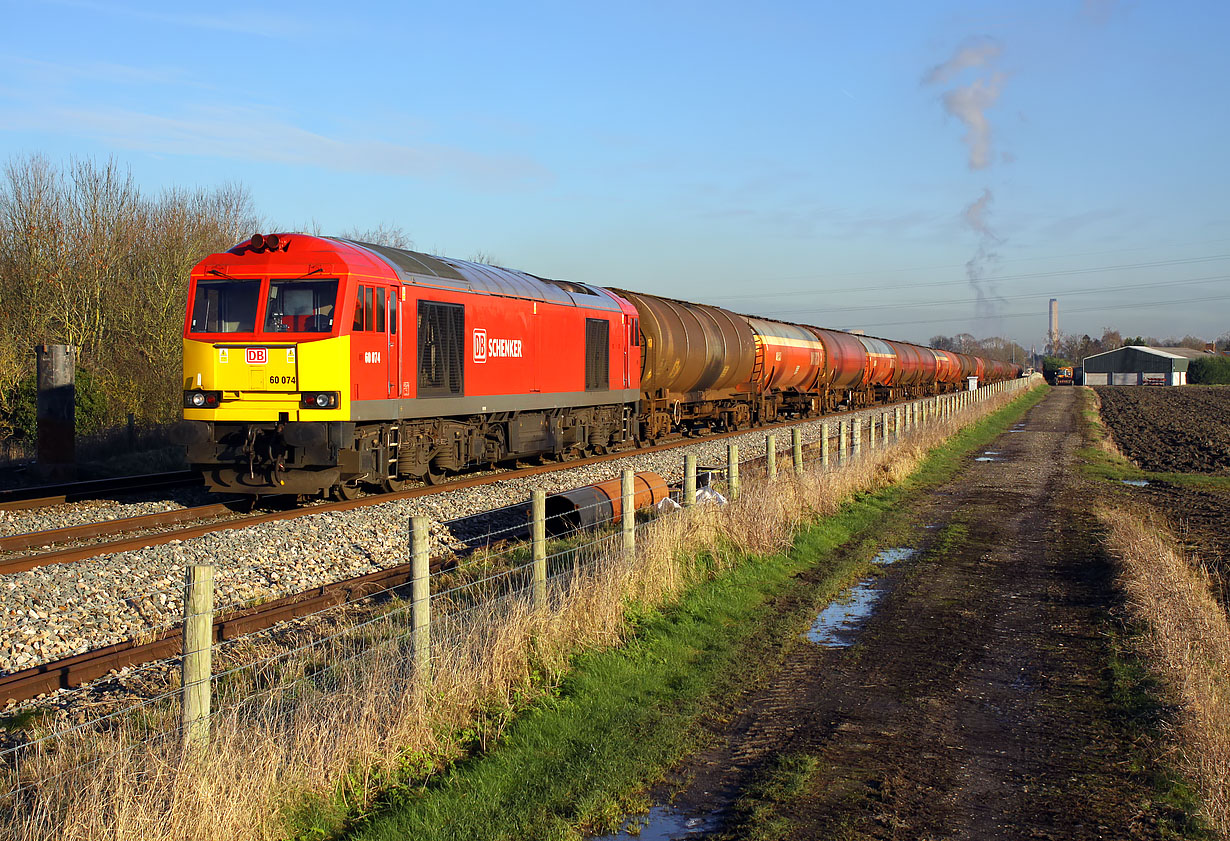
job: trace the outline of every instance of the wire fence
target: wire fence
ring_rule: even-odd
[[[412,582],[367,590],[355,601],[303,616],[269,630],[219,642],[206,641],[207,671],[200,679],[208,686],[205,745],[211,724],[228,723],[227,733],[242,731],[263,739],[293,739],[304,716],[325,706],[330,695],[363,692],[384,700],[388,711],[416,694],[450,663],[500,650],[501,636],[513,620],[534,624],[565,611],[578,593],[626,574],[646,536],[681,508],[738,500],[741,474],[749,478],[793,471],[801,443],[798,435],[769,434],[757,455],[743,454],[732,444],[726,464],[697,466],[695,457],[686,458],[683,481],[638,518],[625,476],[618,521],[603,522],[598,530],[564,530],[550,544],[532,523],[499,526],[467,539],[479,547],[464,560],[418,569]],[[132,668],[123,675],[130,683],[148,678],[153,688],[134,698],[108,703],[103,713],[91,716],[89,704],[0,742],[0,804],[15,810],[46,804],[89,769],[133,762],[137,753],[160,774],[183,763],[192,746],[185,720],[185,687],[193,682],[185,667],[191,651],[179,657]],[[887,412],[871,408],[871,425],[859,415],[830,423],[805,459],[805,469],[840,469],[862,455],[906,439],[913,430],[947,419],[1034,384],[1033,379],[988,386],[986,390],[918,400]],[[577,509],[609,518],[612,499],[579,505]],[[544,524],[567,515],[550,514],[530,503],[529,511]],[[192,605],[192,592],[175,593],[178,604]],[[181,623],[186,629],[196,616],[188,611]],[[446,528],[473,516],[441,522]]]

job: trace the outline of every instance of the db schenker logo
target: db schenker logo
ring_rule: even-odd
[[[263,365],[267,363],[267,349],[262,347],[257,348],[246,348],[245,356],[247,364],[259,365]]]
[[[475,363],[482,363],[486,362],[487,356],[487,334],[485,329],[474,329],[473,334],[473,358]]]

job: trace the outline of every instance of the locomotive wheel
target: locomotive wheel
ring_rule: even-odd
[[[424,481],[429,485],[438,485],[444,483],[446,476],[446,472],[441,469],[433,469],[430,465],[423,476]]]
[[[360,492],[360,485],[358,481],[350,482],[343,481],[336,484],[332,487],[332,493],[335,499],[339,501],[343,501],[352,500],[358,497]]]
[[[408,481],[404,479],[387,477],[381,482],[382,487],[386,492],[393,493],[397,493],[406,489]]]

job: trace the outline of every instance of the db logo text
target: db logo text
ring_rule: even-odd
[[[248,364],[259,365],[263,365],[267,363],[267,349],[263,347],[257,348],[245,348],[245,359]]]
[[[512,339],[488,338],[486,330],[476,328],[473,332],[473,362],[478,363],[484,363],[490,358],[522,358],[522,339]]]

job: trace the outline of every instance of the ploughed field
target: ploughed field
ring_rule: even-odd
[[[1120,451],[1142,468],[1149,471],[1230,474],[1230,387],[1095,387],[1101,403],[1101,415]]]
[[[1216,594],[1224,606],[1230,611],[1230,485],[1222,477],[1230,478],[1230,387],[1100,387],[1095,389],[1101,402],[1100,414],[1120,451],[1146,471],[1208,475],[1220,477],[1214,482],[1195,482],[1172,476],[1173,481],[1152,475],[1143,486],[1124,485],[1117,490],[1125,502],[1143,501],[1167,517],[1173,532],[1213,576]]]

